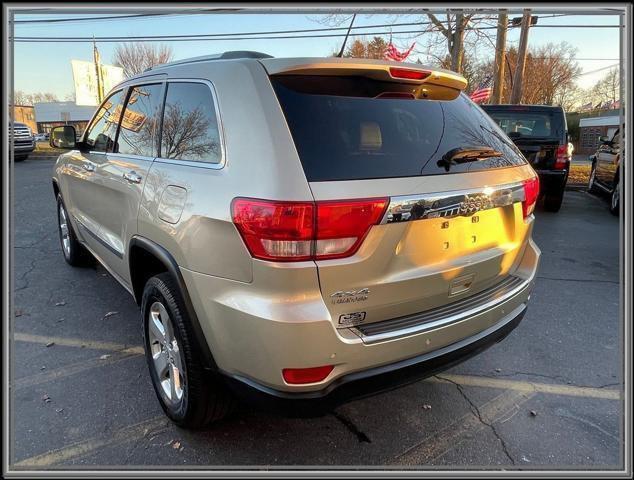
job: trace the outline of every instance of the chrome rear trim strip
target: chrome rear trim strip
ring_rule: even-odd
[[[381,224],[400,222],[432,218],[450,218],[460,216],[470,216],[480,211],[502,207],[523,201],[525,196],[522,182],[465,190],[460,190],[405,196],[392,197],[387,210],[382,220]]]
[[[512,298],[530,285],[532,281],[513,276],[509,276],[503,281],[484,291],[450,304],[413,315],[353,327],[349,329],[363,340],[365,345],[417,334],[461,321],[484,312]]]

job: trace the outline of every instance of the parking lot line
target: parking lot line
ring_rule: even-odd
[[[393,459],[391,464],[413,466],[427,464],[453,448],[468,436],[472,435],[478,431],[502,419],[508,420],[518,412],[520,406],[534,396],[537,392],[531,391],[523,391],[509,390],[495,397],[478,408],[479,417],[475,412],[471,411],[446,427],[406,450]]]
[[[15,388],[20,389],[71,376],[93,368],[109,365],[128,359],[138,357],[143,354],[142,349],[139,353],[139,347],[132,347],[117,351],[108,355],[104,355],[87,360],[82,361],[45,372],[40,373],[20,378],[14,381]]]
[[[525,392],[536,392],[557,395],[614,400],[621,400],[621,390],[614,389],[543,383],[470,375],[443,374],[426,379],[427,382],[450,382],[462,385]],[[23,333],[15,333],[14,337],[16,341],[44,344],[53,343],[57,345],[101,350],[120,351],[125,351],[129,354],[144,354],[143,347],[74,338],[41,336]],[[99,365],[95,363],[90,368]],[[54,373],[49,371],[48,376]]]
[[[588,387],[581,387],[572,385],[550,384],[477,376],[467,375],[443,374],[426,380],[430,382],[438,382],[442,383],[446,382],[455,383],[465,386],[470,386],[519,391],[522,392],[536,392],[556,395],[615,400],[621,400],[621,391],[616,389],[611,389]]]
[[[14,468],[21,469],[33,469],[49,467],[63,462],[79,458],[90,454],[102,448],[137,440],[137,441],[151,433],[157,433],[168,426],[170,422],[165,416],[159,416],[113,431],[109,437],[96,437],[38,455],[24,459],[14,464]]]
[[[51,343],[62,346],[75,347],[99,350],[103,350],[118,351],[126,349],[132,349],[138,353],[143,353],[143,346],[131,346],[123,344],[104,342],[74,338],[56,337],[36,335],[15,332],[13,338],[17,341],[42,344],[47,344]]]

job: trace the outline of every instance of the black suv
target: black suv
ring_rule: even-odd
[[[564,109],[560,107],[537,105],[504,105],[482,105],[483,109],[487,112],[514,142],[539,175],[541,195],[544,199],[544,208],[548,211],[556,212],[560,209],[569,172],[571,156],[568,146],[568,134]]]

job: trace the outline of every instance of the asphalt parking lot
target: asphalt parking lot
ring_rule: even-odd
[[[134,300],[101,266],[77,270],[64,263],[57,236],[55,204],[50,179],[53,161],[30,159],[14,166],[14,316],[12,324],[11,463],[14,469],[174,467],[179,468],[382,466],[394,468],[623,469],[622,338],[619,317],[619,220],[608,213],[607,202],[581,191],[567,191],[561,212],[553,214],[538,210],[535,237],[543,253],[538,279],[527,314],[518,328],[505,340],[484,353],[438,376],[380,395],[346,404],[327,416],[311,419],[284,418],[243,408],[228,419],[205,431],[184,431],[172,425],[163,414],[151,385],[142,351],[140,321]]]

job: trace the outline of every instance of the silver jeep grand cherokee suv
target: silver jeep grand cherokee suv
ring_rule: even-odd
[[[184,427],[201,426],[227,415],[236,397],[288,412],[322,412],[343,401],[423,378],[473,355],[506,336],[524,316],[541,254],[531,237],[539,185],[536,174],[512,142],[485,113],[462,93],[467,81],[452,72],[403,63],[339,58],[275,58],[254,52],[229,52],[156,67],[117,86],[101,105],[78,143],[72,127],[60,127],[52,132],[51,143],[72,148],[58,158],[53,175],[62,250],[66,261],[74,266],[96,257],[133,296],[142,311],[145,351],[154,388],[166,415]]]

